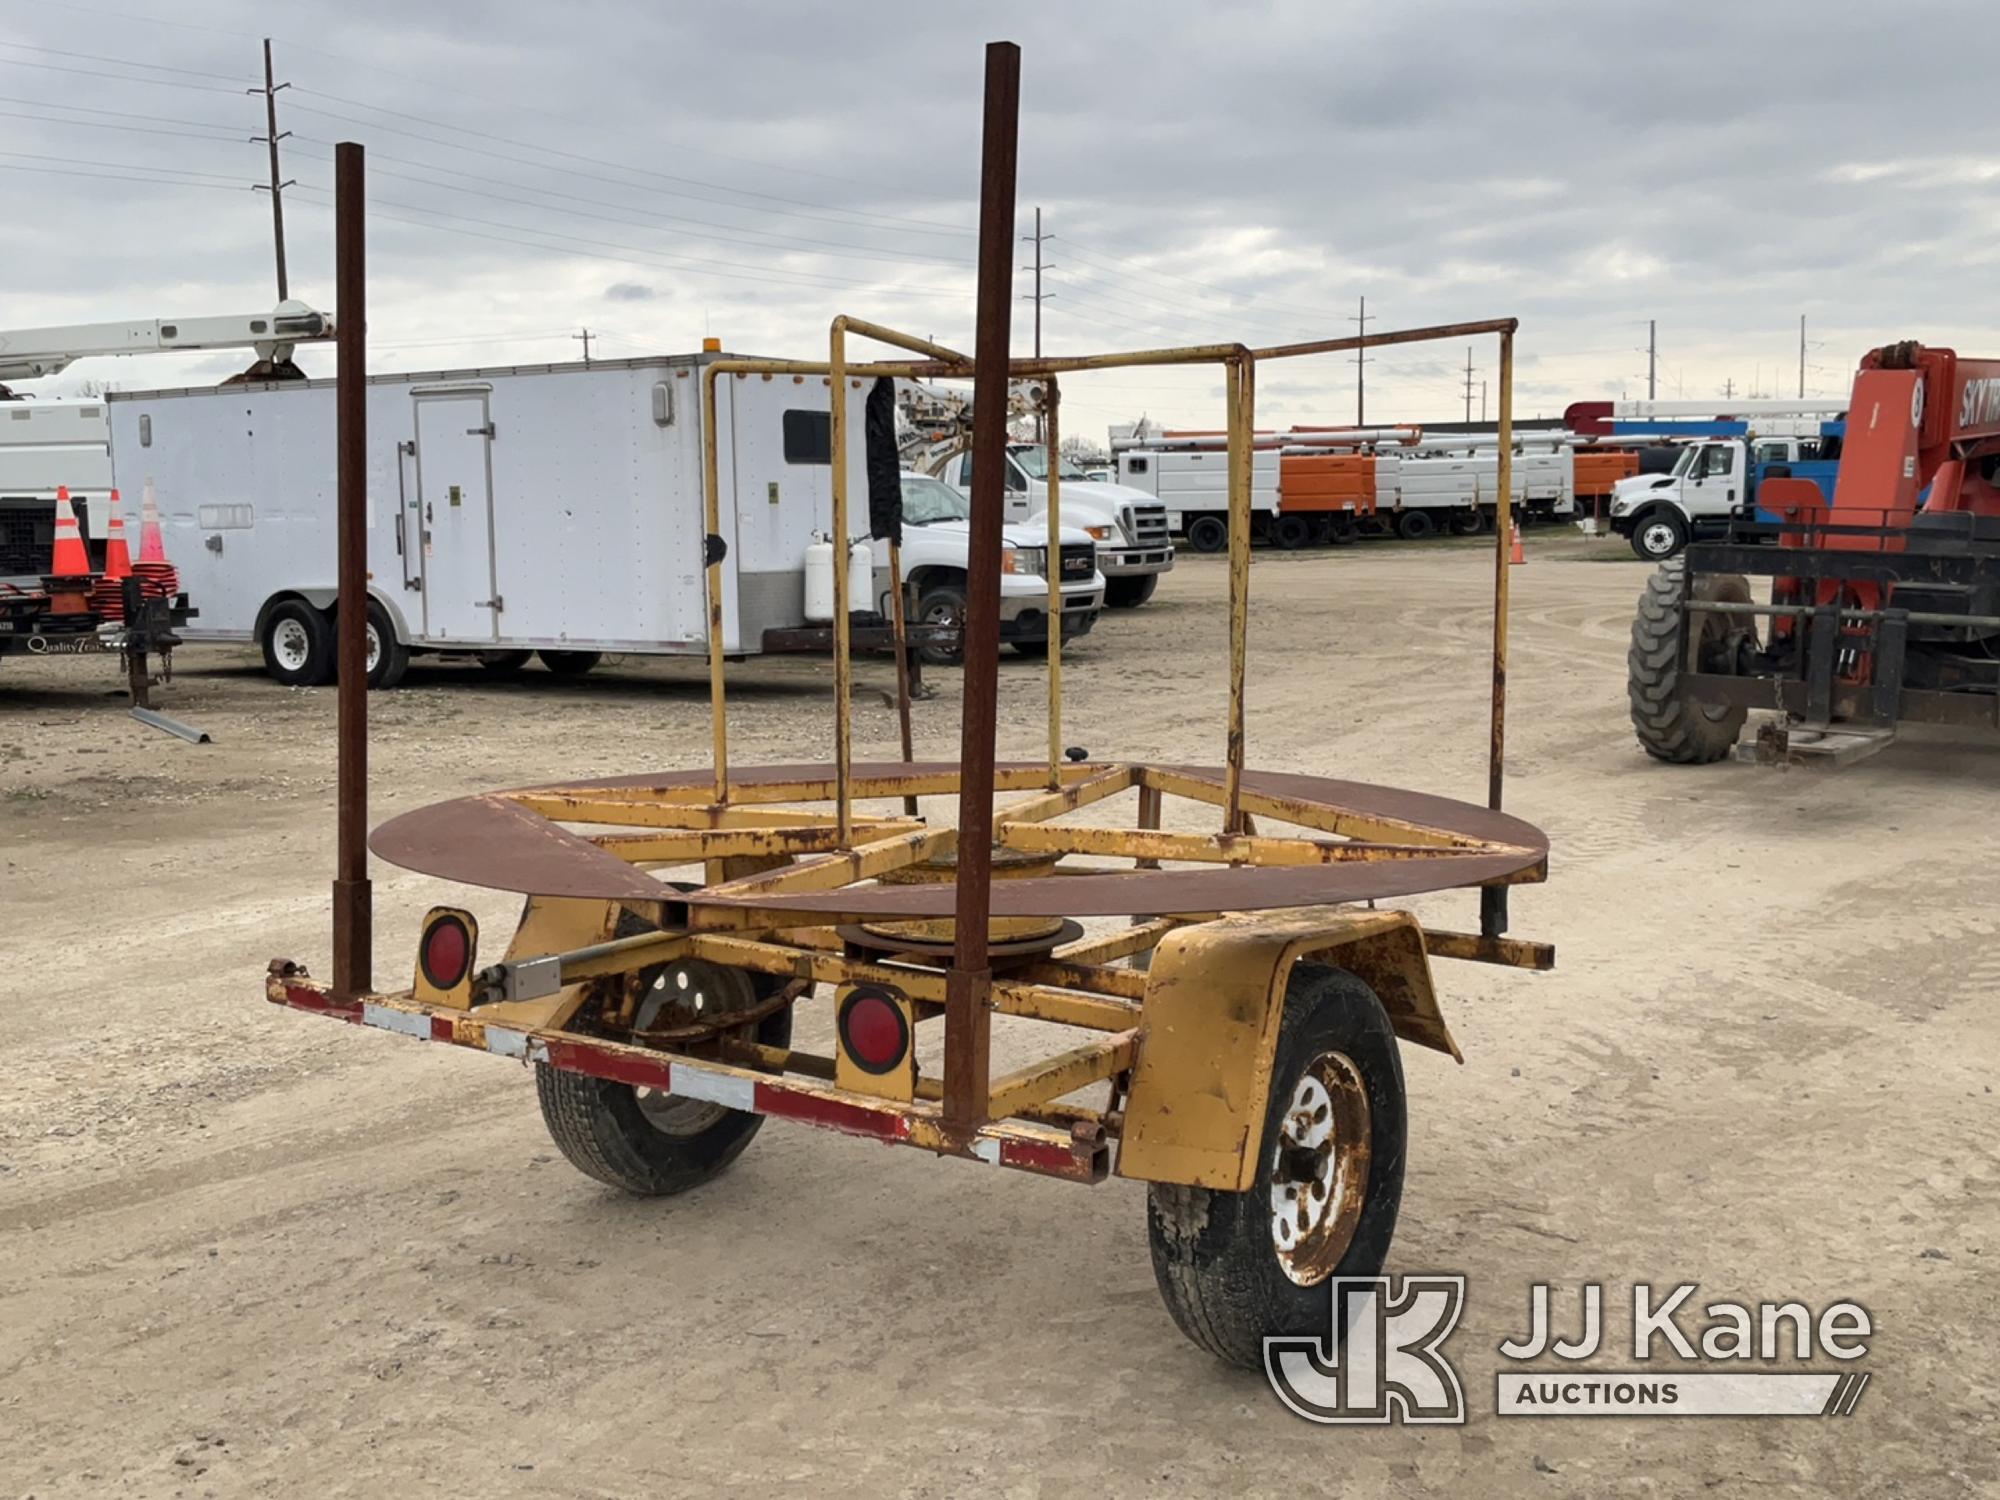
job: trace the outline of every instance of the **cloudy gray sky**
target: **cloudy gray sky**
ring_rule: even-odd
[[[370,147],[372,357],[378,368],[424,369],[575,358],[586,325],[603,357],[694,349],[708,332],[738,350],[811,356],[840,310],[968,342],[982,43],[1003,36],[1024,46],[1020,231],[1040,204],[1050,240],[1043,344],[1053,353],[1231,338],[1258,341],[1348,333],[1359,296],[1384,328],[1508,314],[1522,318],[1520,410],[1557,412],[1569,399],[1644,392],[1646,320],[1659,320],[1661,396],[1796,390],[1800,314],[1808,319],[1808,389],[1842,390],[1861,350],[1906,336],[1988,354],[2000,348],[2000,287],[1989,269],[2000,194],[2000,124],[1985,106],[2000,23],[1989,6],[1804,4],[1185,3],[821,4],[809,0],[293,3],[0,0],[0,326],[262,310],[274,296],[261,129],[259,38],[275,37],[284,146],[293,295],[331,307],[331,143],[356,138]],[[1212,425],[1221,393],[1209,375],[1126,371],[1071,382],[1068,426],[1089,433],[1138,414]],[[1370,419],[1436,420],[1463,415],[1464,348],[1382,353],[1366,370]],[[1355,367],[1330,359],[1260,384],[1260,419],[1281,424],[1351,418]],[[222,356],[79,364],[51,392],[94,378],[133,388],[215,378],[241,362]],[[1473,351],[1474,381],[1492,376],[1490,343]]]

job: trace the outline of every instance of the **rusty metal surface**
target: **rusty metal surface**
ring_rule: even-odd
[[[1191,870],[1118,870],[996,882],[990,908],[994,916],[1076,916],[1267,909],[1397,897],[1483,883],[1534,869],[1546,859],[1547,837],[1524,820],[1458,801],[1402,789],[1280,772],[1247,770],[1244,790],[1423,825],[1499,847],[1492,852],[1452,851],[1442,857],[1267,868],[1214,867]],[[661,882],[587,839],[494,792],[438,804],[395,818],[377,830],[370,844],[377,856],[400,866],[461,883],[559,897],[629,900],[661,899]],[[796,894],[687,895],[692,905],[859,917],[947,916],[954,913],[955,885],[851,886]],[[699,769],[571,784],[567,792],[705,787],[711,773]],[[853,766],[855,783],[892,788],[905,777],[955,774],[951,763],[873,762]],[[829,780],[830,765],[743,767],[730,778],[734,787]],[[1217,768],[1174,767],[1174,773],[1220,790],[1225,774]],[[1038,773],[1039,762],[1004,762],[1001,771]]]
[[[346,141],[335,146],[336,283],[339,313],[337,332],[337,607],[335,622],[337,654],[337,842],[332,921],[334,988],[343,995],[361,992],[372,985],[372,891],[367,872],[367,807],[368,771],[366,637],[367,605],[367,508],[364,153],[361,145]]]

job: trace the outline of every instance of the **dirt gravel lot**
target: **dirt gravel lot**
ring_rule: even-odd
[[[1550,831],[1552,879],[1514,894],[1515,933],[1555,941],[1560,967],[1546,977],[1441,963],[1444,1003],[1467,1063],[1410,1053],[1411,1167],[1391,1270],[1464,1272],[1471,1303],[1452,1344],[1474,1412],[1464,1428],[1319,1429],[1182,1341],[1155,1295],[1138,1184],[1082,1188],[772,1124],[724,1179],[677,1200],[629,1201],[583,1178],[554,1153],[518,1066],[278,1011],[260,998],[266,959],[294,955],[325,973],[333,814],[332,691],[276,688],[245,651],[186,651],[161,705],[216,736],[198,749],[125,719],[108,664],[9,660],[0,669],[0,1020],[0,1493],[48,1496],[769,1494],[1964,1495],[2000,1493],[1992,1333],[2000,1303],[1995,1073],[2000,1057],[2000,747],[1915,734],[1870,763],[1833,774],[1655,766],[1632,743],[1623,706],[1624,634],[1644,570],[1534,537],[1516,585],[1509,807]],[[1252,626],[1251,763],[1482,797],[1489,560],[1465,545],[1259,558]],[[1492,1416],[1498,1341],[1523,1329],[1530,1282],[1587,1282],[1701,1282],[1702,1298],[1859,1300],[1875,1317],[1867,1398],[1847,1420],[1530,1420]],[[487,786],[706,763],[702,668],[626,660],[577,683],[422,665],[374,704],[374,817]],[[1069,656],[1070,739],[1097,754],[1215,761],[1222,752],[1225,570],[1205,558],[1185,563],[1146,610],[1112,616]],[[737,760],[823,758],[832,744],[826,669],[794,661],[733,670]],[[424,905],[461,892],[377,866],[378,978],[402,970]],[[1003,666],[1003,754],[1037,754],[1043,677],[1018,659]],[[920,755],[956,752],[958,683],[920,708]],[[887,751],[894,720],[878,698],[858,709],[857,751]],[[1469,926],[1471,895],[1422,900],[1419,914]],[[510,901],[475,893],[474,910],[504,926]]]

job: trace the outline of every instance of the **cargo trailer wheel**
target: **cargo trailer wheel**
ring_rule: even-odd
[[[1632,550],[1641,560],[1661,562],[1677,554],[1686,544],[1688,537],[1687,527],[1680,517],[1670,510],[1659,508],[1645,514],[1633,527],[1630,539]]]
[[[1231,1364],[1257,1369],[1262,1363],[1265,1337],[1325,1337],[1332,1327],[1331,1278],[1375,1275],[1385,1262],[1400,1206],[1406,1144],[1406,1105],[1397,1044],[1381,1003],[1365,983],[1344,970],[1301,963],[1294,968],[1284,1000],[1255,1180],[1244,1193],[1154,1183],[1148,1197],[1149,1238],[1158,1287],[1174,1321],[1193,1342]]]
[[[948,627],[962,632],[966,616],[966,596],[962,583],[936,583],[925,587],[918,600],[915,622],[930,626]],[[923,664],[941,666],[958,666],[963,658],[962,644],[949,646],[926,643],[915,648]]]
[[[1106,581],[1106,603],[1110,608],[1125,609],[1137,608],[1148,602],[1154,596],[1160,574],[1109,577]]]
[[[324,684],[333,678],[335,649],[332,623],[326,615],[303,600],[290,599],[273,606],[265,618],[260,642],[268,675],[286,686],[311,686]]]
[[[602,653],[588,650],[543,650],[538,653],[546,669],[554,675],[566,677],[582,676],[590,671],[602,661]]]
[[[1228,530],[1225,522],[1219,517],[1211,515],[1201,515],[1189,522],[1186,529],[1187,542],[1191,550],[1202,553],[1217,553],[1225,550],[1228,544]]]
[[[741,1154],[764,1122],[760,1115],[705,1101],[595,1078],[537,1063],[537,1091],[542,1115],[553,1142],[569,1161],[588,1176],[637,1196],[662,1196],[682,1192],[717,1177]],[[640,972],[641,997],[633,1015],[634,1031],[670,1028],[750,1008],[771,997],[784,981],[701,960],[687,960]],[[785,1005],[755,1023],[755,1039],[768,1047],[788,1047],[791,1033],[791,1005]]]
[[[1275,539],[1280,548],[1287,550],[1297,550],[1307,545],[1312,539],[1312,529],[1305,517],[1297,515],[1279,516],[1275,526]]]
[[[527,650],[509,650],[505,651],[490,651],[477,653],[476,658],[481,669],[497,676],[513,675],[525,667],[535,653]]]
[[[1660,565],[1648,583],[1633,622],[1628,658],[1628,695],[1631,717],[1639,743],[1654,758],[1672,763],[1702,765],[1725,757],[1733,747],[1747,719],[1747,708],[1686,702],[1680,691],[1680,620],[1686,610],[1686,558],[1678,556]],[[1700,602],[1751,602],[1747,580],[1739,575],[1705,575],[1700,578],[1688,628],[1689,667],[1705,673],[1736,675],[1743,669],[1743,657],[1756,649],[1755,628],[1744,617],[1700,611]]]
[[[1429,538],[1436,530],[1435,521],[1428,511],[1415,509],[1406,509],[1399,514],[1396,521],[1396,533],[1405,540],[1419,540]]]
[[[377,603],[371,600],[368,606],[366,650],[366,670],[368,686],[372,689],[392,689],[399,685],[406,673],[410,659],[409,648],[398,640],[385,610]]]

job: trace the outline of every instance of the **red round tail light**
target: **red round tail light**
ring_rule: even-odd
[[[452,990],[466,977],[472,958],[472,937],[464,922],[456,915],[445,915],[432,922],[426,930],[420,948],[419,961],[426,981],[438,990]]]
[[[859,987],[849,993],[839,1009],[838,1024],[844,1049],[857,1066],[872,1074],[888,1073],[904,1061],[910,1048],[910,1026],[903,1010],[885,991],[875,987]]]

